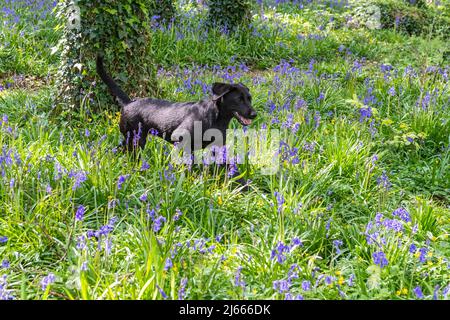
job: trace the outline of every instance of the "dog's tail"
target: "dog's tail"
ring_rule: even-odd
[[[103,62],[103,58],[101,55],[97,55],[96,64],[97,72],[102,80],[107,86],[112,95],[116,98],[120,106],[122,107],[126,105],[132,101],[128,96],[116,83],[107,73],[104,68]]]

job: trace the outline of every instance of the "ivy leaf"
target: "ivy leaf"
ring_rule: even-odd
[[[104,8],[105,11],[113,15],[116,15],[117,14],[117,10],[112,8]]]
[[[76,70],[77,69],[81,72],[83,68],[83,64],[79,63],[77,63],[73,66]]]

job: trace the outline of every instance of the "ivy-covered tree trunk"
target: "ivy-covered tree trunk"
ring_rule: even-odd
[[[63,32],[63,36],[59,46],[61,53],[61,60],[58,77],[59,96],[58,103],[76,110],[85,103],[101,101],[100,106],[107,102],[111,105],[113,101],[96,74],[95,61],[97,54],[103,54],[106,67],[122,88],[131,96],[148,96],[154,94],[156,89],[156,68],[151,56],[151,31],[150,27],[151,11],[154,6],[154,2],[147,0],[60,0],[57,10]]]
[[[234,31],[238,27],[243,27],[247,26],[251,21],[251,4],[250,0],[207,0],[207,4],[209,8],[208,13],[208,21],[211,26],[217,27],[225,31]]]

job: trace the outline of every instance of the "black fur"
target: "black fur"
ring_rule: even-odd
[[[149,98],[136,99],[132,101],[120,88],[106,72],[103,66],[103,58],[97,57],[97,70],[101,78],[121,106],[120,130],[124,137],[123,147],[129,151],[133,150],[138,146],[144,149],[148,135],[152,130],[156,130],[156,135],[171,143],[180,142],[176,137],[185,129],[191,134],[191,150],[207,147],[212,141],[194,141],[194,122],[199,120],[202,124],[202,138],[204,132],[209,129],[218,129],[222,134],[223,139],[222,144],[226,143],[226,131],[232,118],[236,118],[242,125],[249,125],[257,115],[251,104],[251,96],[248,88],[242,84],[213,83],[212,88],[212,97],[196,102],[173,102]]]

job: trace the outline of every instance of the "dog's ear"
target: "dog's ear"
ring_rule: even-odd
[[[213,96],[213,100],[216,101],[222,97],[229,92],[230,92],[233,87],[232,86],[232,85],[224,83],[213,83],[212,88]]]

